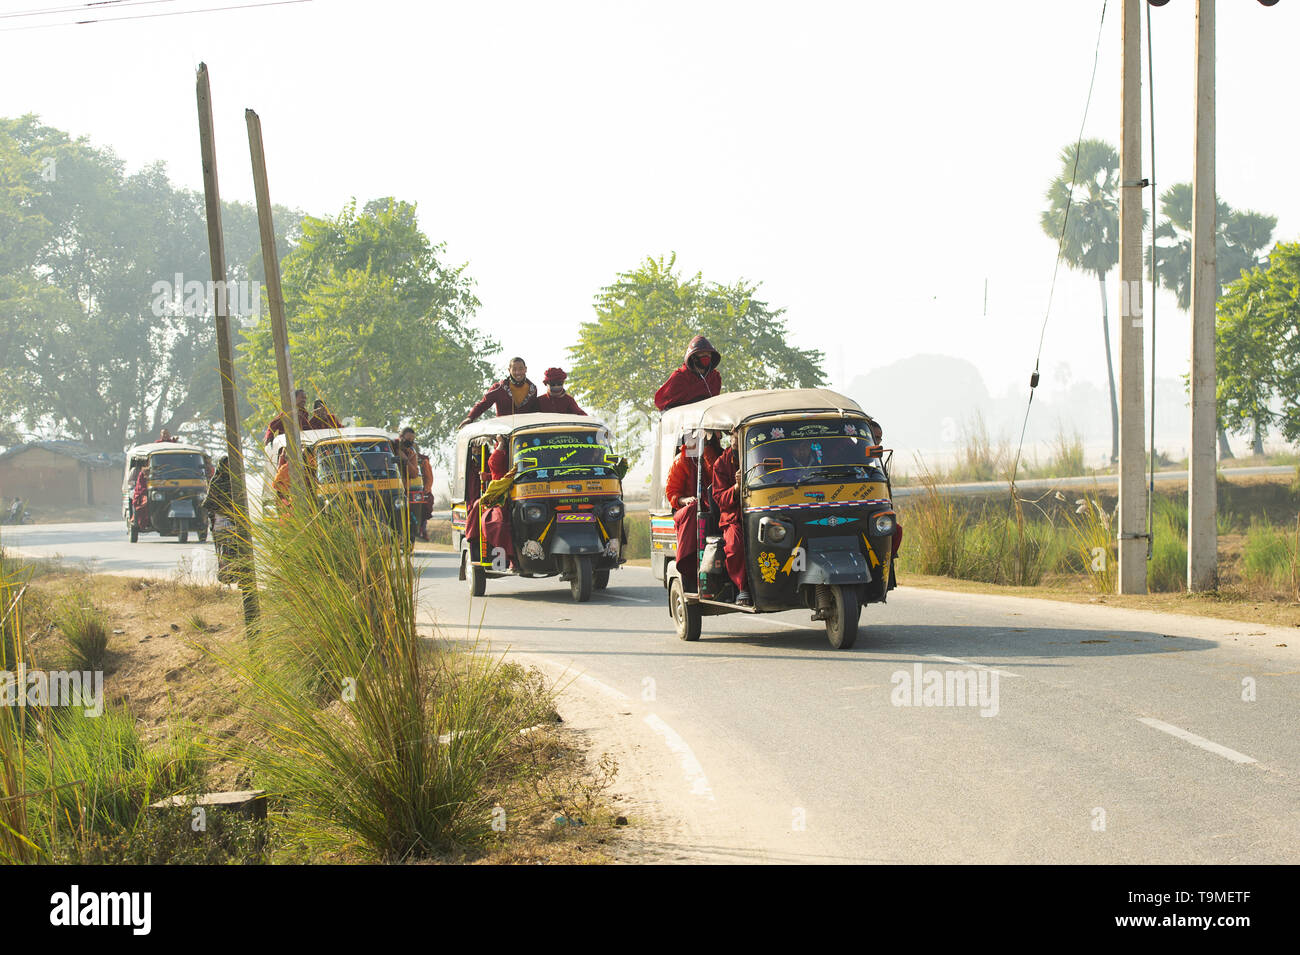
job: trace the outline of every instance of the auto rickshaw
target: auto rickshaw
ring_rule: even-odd
[[[134,446],[127,455],[123,486],[123,513],[131,543],[136,543],[141,532],[155,532],[162,536],[177,536],[180,543],[187,543],[190,531],[195,531],[200,541],[205,541],[208,533],[207,519],[202,509],[213,470],[209,455],[202,448],[178,442],[165,441]],[[143,467],[148,467],[146,498],[143,506],[137,509],[134,500],[138,476]]]
[[[383,429],[363,427],[303,430],[300,435],[305,477],[318,505],[325,507],[342,495],[350,496],[402,540],[409,540],[406,482],[403,478],[395,435]],[[286,434],[278,434],[268,449],[272,468],[287,442]]]
[[[574,601],[589,601],[592,591],[608,587],[610,571],[624,563],[625,529],[621,479],[624,463],[611,451],[609,430],[600,421],[584,415],[532,413],[484,419],[462,428],[458,433],[452,493],[453,542],[460,555],[460,579],[469,581],[472,595],[484,595],[487,579],[511,576],[534,578],[557,576],[569,583]],[[490,508],[475,506],[485,491],[481,480],[498,434],[504,437],[514,478],[500,505],[513,555],[499,545],[490,552],[483,545]],[[471,512],[478,525],[470,528]]]
[[[669,610],[681,640],[699,640],[704,616],[736,612],[769,613],[808,608],[813,620],[824,621],[831,646],[844,650],[855,644],[862,605],[883,601],[894,586],[893,541],[897,525],[888,473],[889,454],[875,441],[872,419],[851,399],[824,389],[788,389],[730,393],[671,409],[661,416],[655,441],[651,506],[651,572],[667,586]],[[753,606],[739,605],[726,569],[716,506],[706,507],[696,526],[699,539],[697,567],[677,568],[673,514],[664,496],[664,479],[679,447],[692,455],[710,430],[736,443],[746,574]],[[702,485],[695,497],[711,501],[709,491]]]

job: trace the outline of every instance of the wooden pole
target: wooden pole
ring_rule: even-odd
[[[259,224],[260,240],[272,327],[282,410],[287,445],[290,480],[296,491],[302,488],[299,423],[294,391],[282,292],[260,120],[254,110],[246,109],[246,115]]]
[[[232,549],[235,566],[240,568],[239,585],[242,593],[246,627],[254,627],[260,614],[255,576],[252,572],[249,514],[242,443],[235,390],[235,381],[228,313],[229,296],[217,172],[209,80],[206,65],[201,63],[197,72],[196,90],[211,274],[215,291],[214,313],[228,464],[231,480],[231,494],[235,507],[236,540]]]

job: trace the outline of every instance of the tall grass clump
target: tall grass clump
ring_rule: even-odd
[[[1148,564],[1148,588],[1155,592],[1176,592],[1185,590],[1187,574],[1187,531],[1188,517],[1186,504],[1161,496],[1155,496],[1153,503],[1151,532],[1153,536],[1151,558]]]
[[[67,654],[67,662],[70,669],[88,671],[101,670],[107,657],[109,630],[101,611],[94,603],[90,589],[87,585],[74,588],[59,605],[55,614],[55,623],[61,635]]]
[[[923,492],[907,502],[905,516],[908,547],[903,551],[903,558],[907,566],[922,574],[958,577],[964,566],[965,540],[965,517],[952,498],[938,492],[936,477],[921,464],[920,476]]]
[[[1249,581],[1285,591],[1300,599],[1300,518],[1297,519],[1296,532],[1289,533],[1267,521],[1254,518],[1247,530],[1242,557],[1243,574]]]
[[[648,514],[642,510],[625,514],[624,528],[626,528],[628,540],[625,546],[624,556],[629,560],[638,559],[648,559],[650,555],[650,526]]]
[[[1096,493],[1089,493],[1074,501],[1073,509],[1067,505],[1062,511],[1071,531],[1072,545],[1080,566],[1095,590],[1100,593],[1115,593],[1118,566],[1115,530],[1115,511],[1104,507]],[[1058,492],[1057,499],[1064,502],[1066,498]]]
[[[258,782],[285,802],[284,835],[315,851],[356,851],[388,863],[425,858],[478,842],[489,834],[492,805],[488,783],[504,763],[520,729],[540,720],[537,701],[502,694],[510,675],[498,660],[472,653],[439,653],[416,632],[416,577],[409,549],[383,526],[381,514],[346,494],[324,509],[306,503],[254,523],[253,544],[263,591],[261,624],[242,653],[220,657],[245,687],[243,705],[258,742],[235,748]]]
[[[25,708],[0,705],[0,863],[28,863],[38,861],[41,855],[40,846],[32,839],[31,826],[28,815],[27,784],[24,754],[24,739],[27,729]],[[20,564],[6,557],[0,545],[0,671],[14,672],[25,659],[21,628],[22,600],[28,582],[19,575]]]

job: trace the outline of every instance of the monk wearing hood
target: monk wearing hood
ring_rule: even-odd
[[[675,370],[655,394],[655,405],[661,411],[721,394],[722,382],[717,368],[721,359],[720,354],[703,335],[697,335],[689,343],[682,366]]]

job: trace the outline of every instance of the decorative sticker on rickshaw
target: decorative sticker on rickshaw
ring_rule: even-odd
[[[758,563],[763,580],[770,585],[775,582],[777,573],[779,568],[779,563],[775,554],[771,552],[763,552],[759,554]]]
[[[834,527],[857,522],[859,518],[847,517],[830,516],[813,520],[807,522],[807,524],[830,527]]]
[[[556,520],[563,523],[589,523],[595,521],[595,516],[591,514],[577,513],[569,513],[557,515]]]

